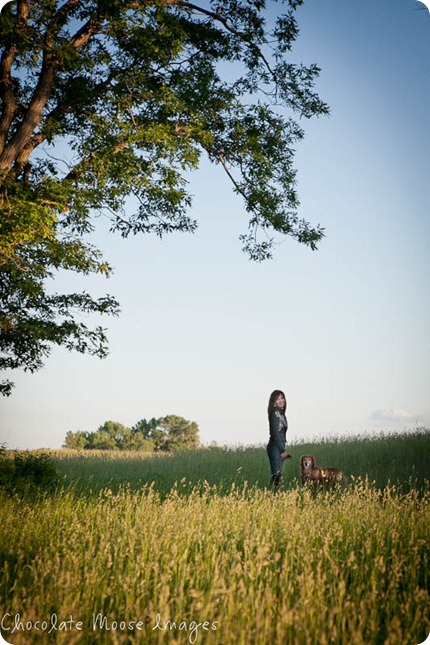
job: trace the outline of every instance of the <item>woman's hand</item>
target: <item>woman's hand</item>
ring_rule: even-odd
[[[291,455],[285,452],[281,453],[281,456],[282,460],[290,459],[291,457]]]

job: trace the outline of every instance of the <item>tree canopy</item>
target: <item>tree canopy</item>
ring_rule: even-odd
[[[69,431],[66,436],[64,446],[71,449],[100,450],[126,450],[148,452],[176,452],[199,448],[199,431],[197,423],[189,421],[177,415],[170,415],[157,419],[153,418],[149,420],[144,419],[135,424],[131,429],[118,422],[107,421],[94,432],[79,431],[75,432]]]
[[[0,15],[0,107],[0,369],[39,369],[54,344],[104,357],[108,351],[104,328],[89,329],[79,318],[80,313],[119,314],[119,304],[111,295],[96,299],[87,293],[61,294],[48,287],[60,270],[109,275],[112,267],[88,239],[100,214],[110,219],[110,230],[124,236],[151,232],[161,237],[173,231],[194,231],[198,223],[190,216],[191,198],[187,184],[187,173],[197,168],[203,154],[226,171],[235,193],[242,198],[249,220],[240,241],[251,259],[259,261],[271,256],[275,233],[290,236],[314,250],[324,233],[320,225],[313,226],[298,215],[299,204],[293,160],[295,144],[304,136],[297,119],[329,113],[313,88],[320,69],[314,64],[307,66],[291,62],[291,48],[299,32],[294,12],[303,0],[287,0],[285,13],[266,11],[276,3],[262,0],[76,0],[16,0],[5,5]],[[0,391],[10,395],[12,383],[3,381]]]

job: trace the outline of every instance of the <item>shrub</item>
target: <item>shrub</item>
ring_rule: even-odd
[[[2,446],[0,452],[1,463],[0,470],[0,486],[9,492],[21,492],[24,490],[53,490],[60,483],[60,475],[55,462],[47,453],[15,452],[13,460],[7,458],[5,446]]]

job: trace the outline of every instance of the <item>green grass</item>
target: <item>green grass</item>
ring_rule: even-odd
[[[125,485],[132,491],[141,489],[145,484],[152,484],[157,492],[167,494],[176,483],[181,485],[181,490],[190,490],[206,481],[211,486],[216,486],[219,492],[228,492],[233,484],[240,487],[246,482],[250,486],[266,488],[270,477],[269,463],[264,446],[241,448],[211,448],[185,453],[169,455],[138,454],[134,453],[84,451],[79,454],[73,451],[52,452],[66,481],[82,492],[96,492],[109,486],[115,492]],[[418,430],[411,433],[323,440],[313,443],[303,443],[287,446],[293,457],[285,463],[283,489],[291,489],[297,487],[300,477],[300,457],[304,454],[313,454],[320,466],[337,466],[341,468],[350,482],[356,479],[368,479],[380,488],[390,483],[401,486],[403,490],[425,487],[430,475],[428,456],[430,452],[430,431]]]
[[[266,488],[269,475],[268,460],[263,447],[230,450],[210,449],[180,455],[153,457],[114,453],[76,455],[68,450],[50,453],[61,473],[61,484],[55,490],[21,486],[14,492],[9,485],[0,495],[0,571],[0,617],[3,621],[3,638],[15,645],[63,643],[69,645],[163,644],[254,645],[280,643],[284,645],[416,645],[424,641],[430,631],[429,558],[430,497],[427,462],[430,432],[420,431],[406,435],[319,442],[292,446],[293,460],[288,463],[283,489],[275,495]],[[313,453],[321,465],[339,465],[351,482],[345,489],[315,494],[298,486],[300,454]]]

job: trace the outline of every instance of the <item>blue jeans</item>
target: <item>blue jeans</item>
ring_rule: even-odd
[[[271,472],[270,486],[278,487],[282,477],[283,465],[283,461],[281,457],[281,452],[279,448],[273,443],[270,440],[266,448],[269,459]]]

